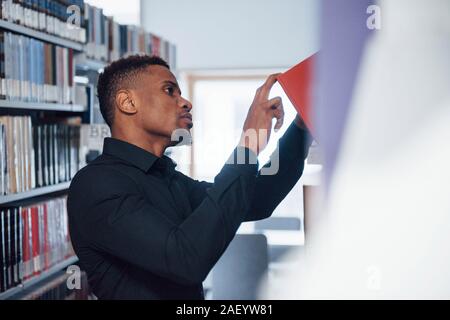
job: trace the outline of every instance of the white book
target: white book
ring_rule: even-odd
[[[43,173],[43,177],[44,185],[46,186],[50,185],[49,170],[49,150],[48,135],[49,137],[48,130],[48,125],[43,125],[41,129],[42,139],[42,145]]]
[[[50,166],[50,184],[53,185],[55,184],[55,148],[54,143],[55,145],[54,132],[54,125],[49,125],[49,138],[48,136],[49,142],[49,146],[50,156],[49,160]]]
[[[49,33],[52,33],[52,26],[51,28],[52,24],[52,17],[48,16],[46,16],[46,27],[45,31]]]
[[[57,18],[53,18],[53,34],[60,36],[59,24],[59,20]]]
[[[28,131],[29,151],[30,166],[29,170],[31,177],[31,183],[30,188],[32,189],[36,188],[36,173],[35,175],[36,170],[35,157],[35,153],[33,139],[33,129],[32,124],[31,117],[28,117],[27,125]]]
[[[21,12],[22,14],[21,10],[23,8],[19,5],[21,4],[15,4],[16,11],[15,13],[16,17],[15,15],[16,23],[18,24],[22,24],[23,18],[22,20]]]
[[[23,14],[23,18],[21,22],[19,23],[24,26],[29,27],[28,20],[28,9],[24,8],[22,8],[21,11],[22,11],[21,13]]]
[[[34,29],[38,29],[39,28],[38,19],[38,12],[34,10],[30,9],[31,13],[30,15],[31,17],[31,22],[32,26]]]
[[[12,138],[13,134],[13,130],[12,128],[13,124],[12,117],[8,116],[7,117],[3,117],[3,121],[5,126],[6,144],[6,150],[8,155],[6,159],[6,163],[7,169],[6,171],[7,175],[7,182],[6,180],[7,185],[6,189],[8,194],[13,193],[15,181],[14,176],[15,171],[14,170],[14,159],[13,140]]]
[[[12,22],[16,23],[17,21],[18,23],[19,17],[19,9],[18,7],[19,5],[15,3],[12,4],[12,9],[11,14],[12,12],[11,18],[12,16]]]
[[[26,175],[25,156],[26,158],[25,144],[24,137],[25,139],[24,130],[24,117],[16,117],[17,128],[16,135],[17,151],[16,156],[18,157],[19,169],[19,181],[20,185],[19,192],[27,191]]]
[[[26,191],[30,190],[30,185],[29,158],[29,148],[28,150],[29,139],[27,123],[27,118],[29,117],[23,117],[21,118],[22,126],[20,134],[22,138],[22,146],[21,151],[22,155],[23,175],[23,181],[24,191]]]
[[[34,29],[39,30],[39,12],[38,12],[35,10],[31,10],[31,18],[32,24]]]
[[[22,25],[24,25],[25,21],[25,16],[24,9],[25,9],[22,5],[18,5],[19,15],[19,21],[20,19],[19,23]]]
[[[37,152],[37,163],[35,164],[37,167],[37,184],[40,188],[44,186],[43,167],[43,143],[42,141],[43,137],[42,130],[43,126],[37,126],[35,134],[36,136],[36,148],[35,152]]]
[[[2,13],[2,18],[7,21],[8,19],[9,21],[9,13],[8,9],[9,4],[9,0],[4,0],[6,1],[2,1],[2,9],[1,7]]]
[[[53,126],[52,124],[53,134],[53,145],[54,151],[53,149],[54,155],[53,161],[54,163],[54,168],[53,166],[54,174],[54,183],[57,184],[60,182],[59,179],[59,170],[58,155],[59,151],[58,140],[58,135],[57,126],[55,123]]]
[[[55,35],[59,36],[60,37],[64,37],[64,34],[62,28],[63,30],[64,26],[62,26],[60,21],[58,21],[60,20],[55,18],[54,21]]]
[[[69,52],[67,48],[64,48],[63,52],[64,72],[64,99],[65,97],[64,103],[67,104],[71,102],[70,92],[69,87],[69,77],[72,75],[69,75]]]
[[[17,117],[12,117],[12,122],[11,120],[12,128],[12,146],[13,152],[10,156],[12,157],[14,166],[11,168],[14,172],[15,178],[14,185],[15,187],[13,191],[15,193],[21,192],[21,188],[20,165],[19,150],[18,143],[19,145],[18,136],[19,125]]]
[[[85,43],[87,39],[87,37],[86,30],[84,28],[80,28],[80,36],[79,41],[83,43]]]
[[[39,28],[41,31],[45,31],[47,22],[46,21],[46,14],[44,13],[39,13]]]
[[[11,69],[12,65],[11,56],[10,51],[11,53],[11,33],[6,33],[4,34],[5,40],[5,49],[4,53],[5,57],[5,92],[6,98],[7,100],[11,100],[11,94],[12,82]]]
[[[24,15],[24,25],[31,28],[33,27],[32,18],[32,11],[30,9],[26,8],[23,9]]]

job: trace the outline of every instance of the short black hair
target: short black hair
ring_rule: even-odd
[[[170,71],[170,68],[166,61],[157,56],[141,55],[130,55],[130,56],[117,60],[106,67],[102,73],[100,73],[97,86],[97,95],[99,100],[100,110],[103,117],[108,126],[111,128],[114,120],[114,109],[115,99],[117,92],[130,86],[130,83],[136,82],[136,76],[147,67],[153,65],[159,65],[168,68]]]

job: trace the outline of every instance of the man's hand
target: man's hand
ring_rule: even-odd
[[[239,145],[250,149],[258,155],[267,145],[270,138],[272,127],[272,119],[276,118],[277,120],[274,128],[276,132],[282,127],[284,119],[284,111],[282,101],[279,96],[268,101],[270,90],[277,81],[277,77],[280,74],[272,74],[266,81],[257,91],[253,102],[250,108],[246,119],[244,125],[243,131]]]

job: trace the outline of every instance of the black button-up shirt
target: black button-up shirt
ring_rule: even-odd
[[[202,282],[230,243],[242,222],[267,218],[298,181],[303,171],[304,163],[311,140],[307,132],[300,129],[293,123],[280,140],[279,149],[279,169],[276,175],[260,175],[254,160],[243,164],[227,163],[215,178],[214,183],[198,182],[175,170],[175,164],[166,155],[160,158],[134,145],[111,138],[105,139],[104,150],[101,156],[77,173],[70,187],[68,201],[69,226],[72,243],[82,268],[87,272],[92,289],[99,299],[203,299]],[[254,153],[248,149],[237,147],[231,156],[235,158],[238,152],[244,151],[248,157],[256,159]]]

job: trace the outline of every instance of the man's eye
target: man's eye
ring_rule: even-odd
[[[164,90],[171,96],[175,95],[174,94],[174,88],[172,87],[168,87]]]

